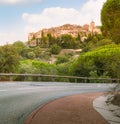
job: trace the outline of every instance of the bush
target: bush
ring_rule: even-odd
[[[39,56],[39,59],[42,61],[48,61],[50,57],[51,54],[49,50],[44,50],[46,51],[42,51]]]
[[[13,46],[9,45],[4,45],[6,46],[0,46],[0,72],[3,73],[16,72],[18,68],[19,64],[19,58],[20,60],[18,52],[16,50]]]
[[[28,58],[30,59],[34,59],[36,57],[34,52],[28,52]]]
[[[108,45],[100,47],[94,50],[83,54],[79,56],[78,60],[74,62],[70,69],[70,73],[71,71],[72,75],[79,76],[86,76],[84,77],[90,76],[90,72],[92,71],[96,71],[98,76],[102,76],[107,73],[108,74],[104,76],[108,76],[112,78],[120,78],[120,45],[110,44],[112,45]]]
[[[59,45],[55,44],[51,46],[50,52],[53,54],[59,54],[61,50],[61,47]]]
[[[56,64],[59,64],[68,62],[70,60],[64,55],[60,56],[59,56],[56,61]]]

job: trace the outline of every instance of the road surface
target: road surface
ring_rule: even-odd
[[[35,109],[39,106],[51,100],[61,97],[75,94],[86,93],[103,91],[107,91],[112,85],[113,84],[95,84],[71,83],[65,83],[47,82],[2,82],[0,84],[0,124],[23,124],[24,121],[27,116]]]

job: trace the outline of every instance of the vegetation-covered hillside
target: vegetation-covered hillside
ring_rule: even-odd
[[[81,41],[81,34],[78,33],[78,35],[74,37],[72,35],[68,34],[61,35],[61,37],[55,37],[50,34],[46,35],[42,34],[41,41],[39,45],[39,38],[36,46],[31,46],[20,41],[14,42],[13,44],[9,45],[9,44],[2,46],[0,46],[0,73],[34,73],[43,74],[66,75],[76,76],[93,77],[103,77],[116,78],[120,78],[120,47],[119,42],[120,44],[119,33],[119,29],[118,31],[119,24],[117,20],[119,20],[119,16],[115,16],[120,14],[120,9],[120,2],[115,2],[120,0],[107,0],[107,2],[105,3],[101,12],[102,28],[101,27],[103,34],[89,33],[84,40],[85,41]],[[112,14],[108,14],[109,9]],[[117,19],[113,19],[113,15],[115,18]],[[108,26],[108,22],[110,23]],[[77,51],[79,48],[79,52]],[[108,18],[105,17],[108,16]],[[82,35],[85,36],[85,34]]]
[[[103,47],[98,47],[98,48],[91,51],[85,53],[79,56],[78,60],[73,63],[75,64],[72,64],[71,69],[71,71],[70,69],[72,75],[76,76],[77,74],[77,76],[98,77],[107,77],[116,78],[120,78],[120,45],[110,44],[112,45],[101,46]]]

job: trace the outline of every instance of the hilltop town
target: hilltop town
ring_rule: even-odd
[[[28,38],[28,40],[31,46],[36,46],[37,40],[38,39],[40,39],[40,37],[41,39],[43,32],[45,36],[50,33],[51,35],[55,37],[59,37],[64,34],[68,34],[74,36],[72,37],[76,37],[79,33],[81,36],[81,41],[83,41],[87,38],[88,34],[93,33],[99,33],[97,34],[101,33],[100,28],[97,26],[96,26],[94,21],[93,21],[88,25],[89,24],[82,25],[84,26],[76,25],[66,24],[58,27],[54,27],[46,29],[43,29],[37,32],[35,32],[29,33]]]

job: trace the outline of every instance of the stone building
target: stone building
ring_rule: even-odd
[[[95,27],[95,22],[93,21],[89,24],[91,25],[86,24],[82,26],[76,25],[66,24],[62,26],[49,28],[50,29],[43,29],[35,33],[29,33],[28,37],[28,41],[32,44],[30,45],[35,44],[33,45],[37,44],[33,42],[38,42],[34,39],[40,39],[42,35],[43,31],[44,33],[44,34],[46,37],[49,32],[52,36],[58,37],[64,34],[68,34],[73,36],[74,37],[78,36],[78,32],[79,34],[84,33],[87,35],[91,33],[101,33],[100,29],[96,26]],[[88,38],[84,36],[83,37],[82,35],[81,40],[84,41],[84,39]]]

